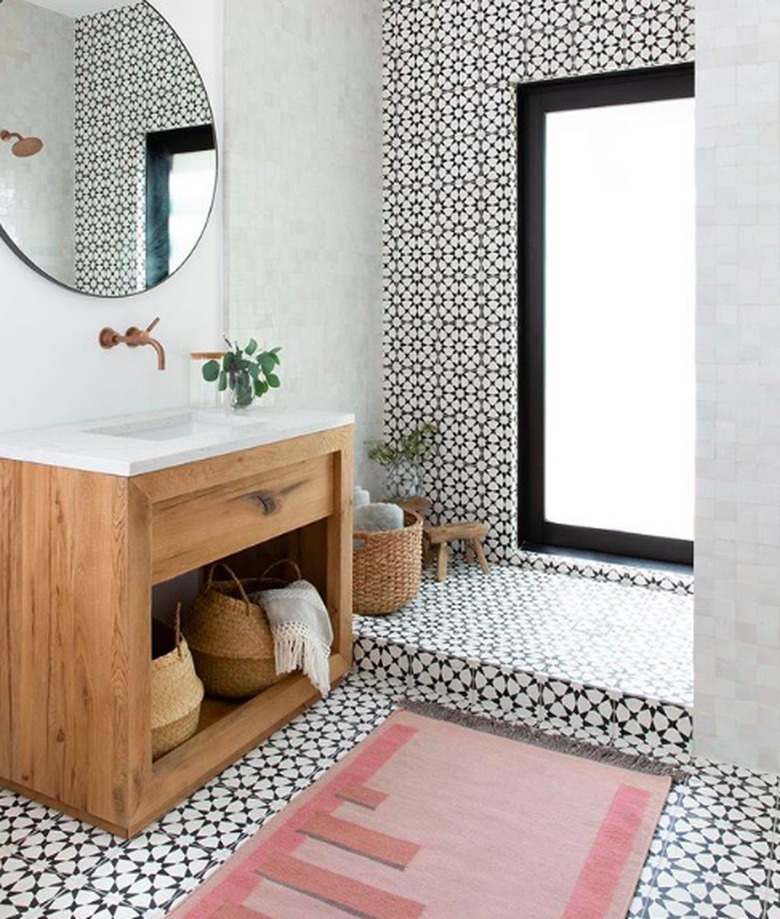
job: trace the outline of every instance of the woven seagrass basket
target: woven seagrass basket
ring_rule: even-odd
[[[191,650],[197,672],[208,694],[228,698],[244,698],[252,696],[274,684],[279,678],[276,672],[273,637],[265,614],[260,606],[250,601],[248,594],[264,589],[286,585],[287,581],[269,577],[240,579],[223,563],[216,563],[210,570],[206,585],[196,598],[185,623],[184,632]],[[219,566],[228,573],[229,581],[214,581],[214,573]],[[285,562],[292,565],[301,574],[293,562]]]
[[[423,519],[416,513],[408,510],[404,512],[405,524],[403,529],[393,531],[357,532],[353,533],[353,609],[355,613],[366,615],[385,615],[396,611],[416,597],[420,587],[422,571],[422,549]]]
[[[179,611],[177,610],[176,629],[153,619],[153,655],[151,681],[151,705],[152,757],[156,759],[188,740],[197,729],[204,692],[203,684],[196,674],[192,658],[186,640],[181,636]]]

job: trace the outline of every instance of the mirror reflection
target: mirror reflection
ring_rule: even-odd
[[[64,286],[96,296],[115,297],[138,293],[162,282],[179,268],[194,250],[209,218],[216,183],[217,159],[213,118],[205,87],[188,51],[166,20],[145,0],[0,0],[0,234],[28,264]]]

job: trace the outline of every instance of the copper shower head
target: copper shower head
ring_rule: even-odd
[[[16,141],[11,148],[14,155],[21,158],[32,156],[40,152],[43,147],[43,143],[39,138],[33,137],[26,138],[15,132],[10,132],[3,129],[0,133],[0,140],[5,141],[9,141],[16,137]]]

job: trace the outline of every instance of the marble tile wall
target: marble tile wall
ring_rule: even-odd
[[[699,0],[697,7],[698,296],[698,417],[695,656],[695,739],[698,753],[780,772],[780,4],[773,0]]]
[[[228,324],[231,337],[245,339],[254,334],[262,344],[282,346],[282,389],[271,397],[280,405],[341,409],[356,412],[357,479],[370,486],[372,473],[365,458],[364,440],[382,433],[381,275],[381,5],[379,0],[263,0],[232,0],[226,6],[226,225]]]

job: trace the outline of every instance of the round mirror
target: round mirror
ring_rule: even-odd
[[[211,213],[217,177],[217,153],[212,111],[202,79],[188,51],[166,20],[145,0],[0,0],[0,235],[26,263],[55,282],[82,293],[104,297],[122,297],[148,290],[172,275],[195,250]]]

